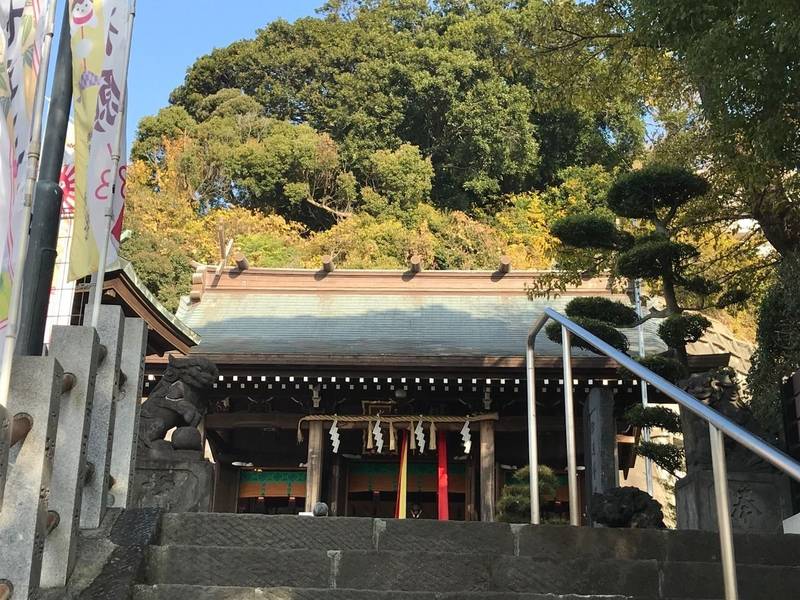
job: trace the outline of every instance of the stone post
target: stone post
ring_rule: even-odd
[[[495,434],[493,421],[480,421],[480,456],[481,520],[485,522],[494,522],[495,518],[496,470],[495,465]]]
[[[0,405],[0,512],[2,510],[7,474],[11,434],[11,416],[8,411],[4,406]]]
[[[87,467],[93,469],[93,473],[87,482],[83,491],[80,527],[84,529],[98,528],[106,511],[109,488],[109,476],[115,416],[115,403],[117,398],[123,327],[123,316],[121,307],[106,305],[101,307],[97,331],[101,344],[105,349],[105,357],[98,367],[92,409],[90,431],[87,450]]]
[[[126,318],[124,325],[124,334],[120,369],[125,376],[124,381],[120,381],[113,438],[113,446],[111,458],[111,474],[113,481],[109,502],[113,502],[113,506],[119,508],[127,508],[131,507],[134,474],[137,449],[140,410],[148,329],[144,320],[136,318]]]
[[[48,509],[57,512],[60,518],[60,525],[47,538],[44,551],[41,584],[45,588],[65,586],[75,563],[81,504],[85,472],[85,464],[91,414],[91,405],[95,390],[95,375],[99,358],[99,338],[92,327],[65,327],[57,326],[53,330],[50,354],[58,360],[66,373],[74,375],[74,387],[62,395],[54,462],[54,467]]]
[[[584,405],[584,459],[586,470],[586,491],[589,504],[593,494],[604,493],[611,489],[618,487],[619,465],[616,435],[616,421],[614,415],[614,401],[613,392],[610,388],[600,387],[591,389]]]
[[[39,588],[43,550],[48,527],[47,505],[52,472],[63,377],[61,366],[53,357],[16,357],[12,369],[10,395],[8,409],[11,415],[26,414],[32,423],[32,427],[25,438],[11,449],[5,501],[0,518],[0,580],[10,581],[14,589],[14,598],[26,599],[35,597]]]
[[[323,444],[324,434],[322,421],[310,421],[309,426],[308,455],[307,462],[306,501],[306,512],[312,511],[315,504],[320,501],[324,446]]]

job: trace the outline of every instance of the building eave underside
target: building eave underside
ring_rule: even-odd
[[[433,356],[282,354],[204,353],[198,348],[190,355],[206,358],[215,363],[222,372],[233,374],[311,374],[318,375],[348,373],[357,374],[362,372],[388,375],[404,373],[437,373],[447,375],[493,374],[497,375],[525,372],[525,358],[517,356]],[[604,357],[573,357],[573,373],[586,375],[616,377],[618,370],[616,363]],[[729,365],[730,354],[690,355],[690,370],[698,372]],[[537,358],[536,367],[538,372],[551,374],[562,371],[561,357],[542,356]],[[167,357],[149,357],[148,362],[151,371],[157,371],[166,366]]]

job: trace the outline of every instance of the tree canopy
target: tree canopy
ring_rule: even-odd
[[[409,189],[400,203],[426,196],[435,207],[467,211],[494,206],[503,195],[542,189],[557,182],[559,172],[568,167],[599,165],[607,169],[628,165],[643,148],[642,79],[635,64],[599,55],[596,49],[575,47],[566,52],[553,52],[554,18],[581,19],[600,27],[607,20],[603,12],[577,3],[554,6],[547,2],[435,2],[404,0],[330,2],[320,9],[320,17],[269,23],[254,39],[237,42],[201,58],[189,68],[185,82],[172,93],[172,106],[142,122],[134,149],[135,158],[157,157],[162,137],[188,134],[204,142],[202,162],[215,165],[198,189],[205,203],[236,200],[254,207],[267,207],[319,229],[350,213],[361,194],[353,196],[352,179],[373,185],[386,176],[384,198],[396,202],[398,184]],[[399,181],[397,173],[415,169],[426,181]],[[431,179],[424,165],[411,164],[418,156],[431,165]],[[591,83],[597,90],[581,89]]]

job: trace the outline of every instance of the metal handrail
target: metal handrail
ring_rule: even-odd
[[[789,456],[666,380],[553,309],[548,307],[529,332],[526,351],[530,481],[531,523],[540,524],[540,506],[538,490],[538,453],[536,419],[535,352],[536,337],[548,320],[552,319],[561,325],[564,381],[565,411],[567,434],[567,462],[571,525],[580,525],[578,497],[571,362],[571,336],[575,335],[640,378],[708,423],[709,427],[716,502],[726,600],[737,600],[738,596],[735,568],[735,559],[730,518],[724,439],[725,434],[800,483],[800,464]]]

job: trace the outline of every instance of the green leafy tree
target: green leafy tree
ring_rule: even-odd
[[[710,125],[715,161],[727,171],[743,207],[758,221],[771,244],[782,254],[794,251],[800,241],[800,209],[797,202],[800,185],[797,165],[800,160],[800,90],[796,84],[800,71],[800,5],[782,0],[720,0],[710,3],[685,3],[668,0],[629,0],[622,9],[629,15],[633,35],[642,45],[662,51],[687,78],[700,97],[702,114]]]
[[[785,257],[780,266],[776,278],[759,308],[756,352],[753,357],[753,365],[748,377],[748,387],[753,400],[751,404],[758,420],[770,432],[782,438],[782,393],[783,381],[800,369],[800,337],[797,333],[800,320],[800,256],[791,253]]]
[[[269,23],[253,40],[243,40],[198,59],[170,100],[200,123],[211,117],[208,99],[225,90],[236,90],[260,104],[262,116],[304,124],[331,136],[338,146],[343,162],[360,182],[369,178],[375,151],[397,151],[404,143],[416,146],[435,170],[430,200],[438,207],[468,211],[493,205],[506,194],[525,192],[557,183],[557,173],[569,166],[599,164],[609,168],[629,163],[643,148],[642,99],[658,62],[632,61],[619,36],[598,37],[595,47],[568,42],[562,30],[577,27],[592,31],[618,26],[621,20],[590,4],[578,2],[464,2],[412,0],[373,0],[326,3],[319,17]]]
[[[396,150],[378,150],[370,157],[370,167],[367,182],[377,193],[381,195],[391,204],[403,211],[412,209],[418,204],[429,201],[432,188],[432,180],[434,173],[430,158],[423,157],[418,148],[408,144],[403,144]]]

